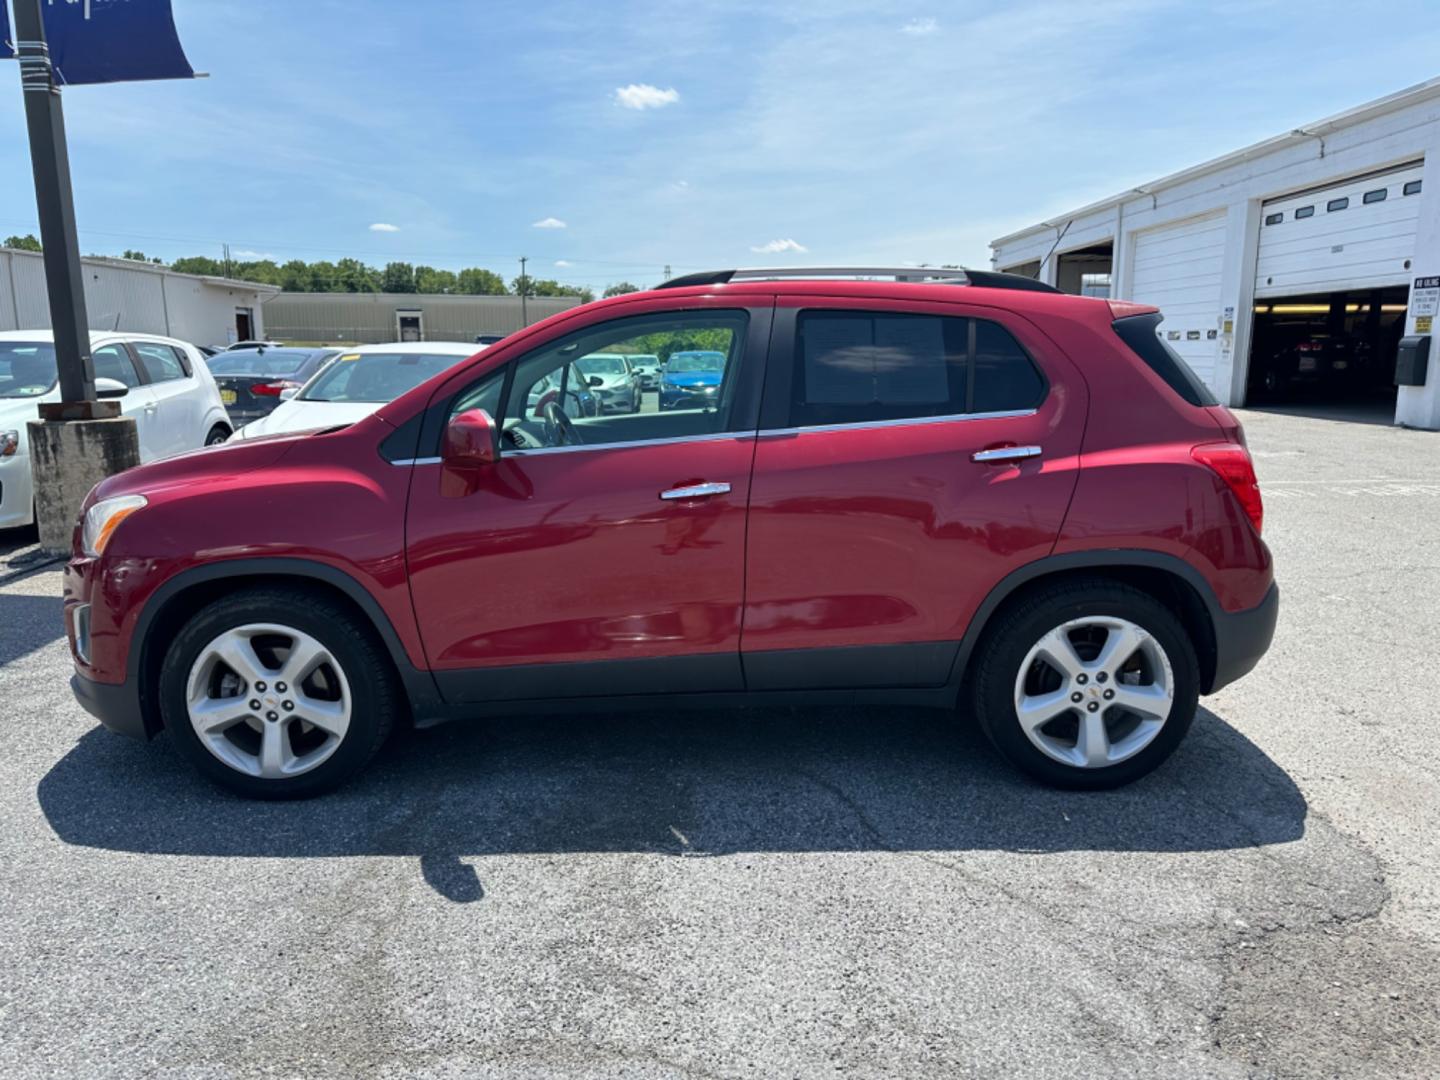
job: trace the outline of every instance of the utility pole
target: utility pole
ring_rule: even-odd
[[[16,44],[26,116],[61,397],[60,403],[40,404],[40,414],[48,420],[87,419],[119,415],[119,403],[97,400],[86,310],[60,89],[55,83],[45,35],[42,0],[17,0],[15,6]]]
[[[529,288],[529,283],[526,271],[527,257],[522,256],[519,260],[521,272],[520,277],[520,289],[522,305],[522,328],[528,326],[528,315],[527,296]]]

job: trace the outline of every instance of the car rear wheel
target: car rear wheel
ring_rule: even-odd
[[[326,792],[347,780],[370,760],[389,734],[399,703],[391,667],[372,631],[343,608],[327,599],[286,590],[257,589],[232,595],[203,608],[182,629],[167,652],[160,676],[160,705],[165,726],[188,759],[207,777],[244,796],[269,799],[302,798]]]
[[[1193,721],[1198,702],[1199,672],[1195,648],[1178,618],[1152,597],[1129,586],[1105,581],[1073,582],[1032,594],[1004,614],[982,644],[973,684],[974,705],[981,727],[1005,759],[1036,778],[1060,787],[1094,789],[1118,787],[1151,772],[1173,752]]]
[[[222,425],[215,425],[207,435],[204,445],[207,447],[223,443],[228,439],[231,433],[230,430]]]

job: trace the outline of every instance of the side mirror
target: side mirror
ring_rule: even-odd
[[[282,402],[291,400],[296,397],[299,391],[299,387],[286,387],[279,392],[279,400]]]
[[[122,398],[128,394],[129,387],[118,380],[101,377],[95,380],[97,399],[105,400]]]
[[[603,379],[598,376],[590,376],[587,381],[587,385],[591,387],[599,387],[603,385]]]
[[[451,418],[445,431],[441,455],[444,463],[452,467],[473,468],[493,464],[499,459],[499,445],[497,425],[491,416],[485,409],[475,408],[460,413]]]

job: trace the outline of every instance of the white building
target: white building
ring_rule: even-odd
[[[992,265],[1042,279],[1068,292],[1099,294],[1154,304],[1166,314],[1160,331],[1223,401],[1232,404],[1321,393],[1345,400],[1394,395],[1394,420],[1410,426],[1440,430],[1440,356],[1431,355],[1426,385],[1393,387],[1395,352],[1402,335],[1430,335],[1438,292],[1416,281],[1440,276],[1440,84],[1440,77],[992,241]]]
[[[268,333],[276,340],[335,343],[381,343],[393,341],[439,341],[474,342],[479,334],[508,334],[581,303],[580,297],[526,297],[511,296],[367,293],[286,293],[277,296],[266,307]]]
[[[177,273],[163,266],[122,259],[83,258],[87,315],[90,328],[166,335],[201,345],[220,345],[264,336],[263,303],[280,291],[277,287],[222,278]],[[0,329],[43,329],[51,326],[42,254],[0,247]]]

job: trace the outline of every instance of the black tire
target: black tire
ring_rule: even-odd
[[[308,798],[335,789],[356,774],[370,761],[386,740],[404,706],[390,660],[371,628],[333,600],[302,591],[270,586],[236,592],[203,608],[186,623],[168,649],[159,676],[159,702],[164,725],[177,747],[201,773],[221,786],[245,797],[268,800]],[[186,685],[192,666],[203,649],[224,631],[256,622],[283,624],[318,639],[338,662],[351,689],[352,706],[348,728],[332,756],[307,772],[279,780],[245,774],[219,760],[203,743],[190,722],[186,699]]]
[[[216,424],[209,432],[206,437],[204,444],[206,447],[223,443],[231,436],[231,431],[223,425]]]
[[[972,669],[971,702],[981,728],[1005,760],[1036,779],[1053,786],[1072,789],[1110,789],[1130,783],[1154,770],[1172,753],[1192,725],[1198,704],[1199,668],[1195,647],[1179,618],[1153,597],[1133,587],[1102,579],[1083,579],[1033,591],[1002,612],[981,641]],[[1173,672],[1174,696],[1170,713],[1151,742],[1129,758],[1108,766],[1091,768],[1065,764],[1044,753],[1027,736],[1016,713],[1015,694],[1021,666],[1032,648],[1050,631],[1072,620],[1108,616],[1129,620],[1150,634],[1164,651]]]

